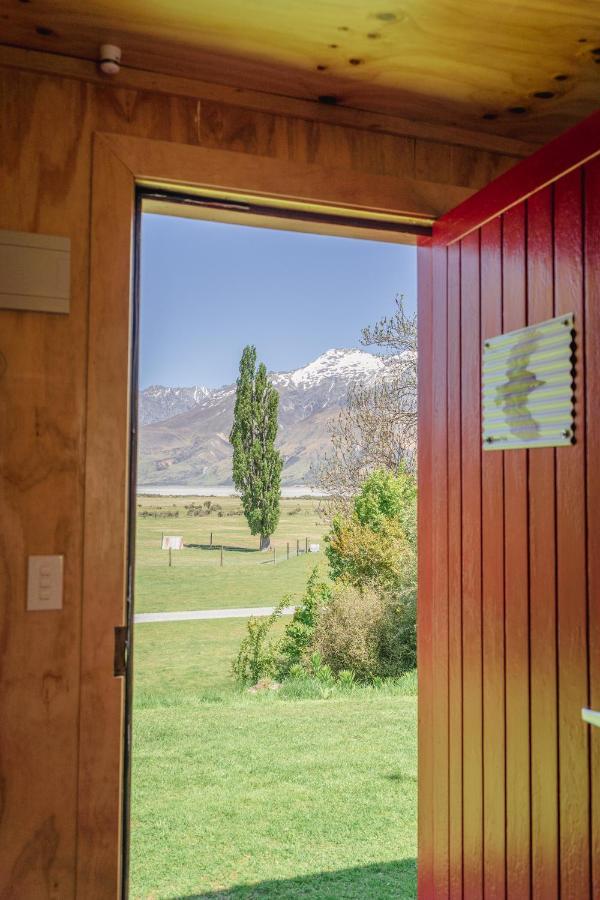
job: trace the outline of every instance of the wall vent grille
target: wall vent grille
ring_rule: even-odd
[[[483,448],[487,450],[501,450],[570,445],[575,442],[575,416],[576,336],[574,314],[567,314],[544,322],[485,340],[483,344],[482,377],[482,420]]]

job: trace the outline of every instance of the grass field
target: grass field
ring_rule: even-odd
[[[136,612],[148,612],[261,606],[274,605],[286,592],[296,598],[301,595],[312,567],[322,559],[323,553],[296,556],[297,541],[305,549],[307,537],[310,543],[322,543],[325,526],[317,511],[318,499],[283,499],[279,526],[272,540],[275,551],[275,564],[272,553],[258,551],[258,539],[250,535],[238,498],[232,497],[210,499],[214,509],[209,515],[189,516],[186,509],[193,503],[197,508],[209,499],[200,497],[142,497],[138,498],[138,523],[136,543]],[[168,552],[160,550],[162,534],[183,536],[185,549],[173,552],[173,568],[168,567]],[[288,542],[290,546],[290,560],[286,560]],[[220,548],[221,543],[224,547],[222,567]],[[212,550],[210,546],[211,531],[213,538]]]
[[[149,900],[251,900],[255,898],[333,900],[393,900],[416,897],[416,680],[409,675],[401,685],[350,689],[286,684],[281,692],[251,695],[235,686],[229,671],[245,629],[244,619],[138,624],[135,629],[131,870],[131,898]],[[207,527],[239,547],[251,542],[240,516],[160,518],[139,517],[136,611],[268,605],[290,590],[299,594],[318,555],[302,556],[273,565],[261,564],[265,554],[231,550],[221,570],[214,550],[185,549],[176,556],[174,569],[169,570],[159,542],[161,533],[182,534],[186,543],[205,544]],[[296,533],[320,541],[322,532],[313,501],[283,501],[298,513],[283,516],[277,540],[284,543]],[[142,509],[183,507],[189,500],[141,498]]]

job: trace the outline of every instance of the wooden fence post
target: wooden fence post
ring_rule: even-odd
[[[299,556],[299,540],[298,538],[296,542],[297,546],[297,556]]]
[[[305,541],[305,552],[307,555],[308,551],[308,539],[306,536]]]
[[[211,530],[210,535],[210,546],[212,549],[213,543],[213,533]]]
[[[274,546],[273,547],[273,562],[275,565],[276,561],[276,550]]]
[[[223,545],[221,545],[220,550],[220,565],[222,568],[223,564]]]
[[[289,560],[290,556],[290,545],[288,541],[287,543],[287,560]]]

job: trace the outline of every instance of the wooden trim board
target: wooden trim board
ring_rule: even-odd
[[[151,184],[193,192],[205,189],[273,197],[294,204],[310,203],[319,207],[379,212],[388,218],[410,216],[415,203],[423,203],[410,180],[373,176],[349,176],[315,166],[302,165],[228,151],[217,151],[180,144],[96,133],[93,141],[90,271],[89,346],[87,386],[87,418],[80,735],[79,748],[77,897],[120,897],[124,684],[113,676],[114,628],[125,624],[127,573],[129,423],[133,262],[136,185]]]

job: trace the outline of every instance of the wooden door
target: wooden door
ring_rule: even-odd
[[[581,707],[600,707],[600,112],[521,163],[442,219],[419,248],[420,575],[419,598],[419,896],[423,898],[600,898],[600,731],[582,722]],[[576,443],[571,447],[481,452],[481,340],[567,312],[575,312],[577,337]]]

